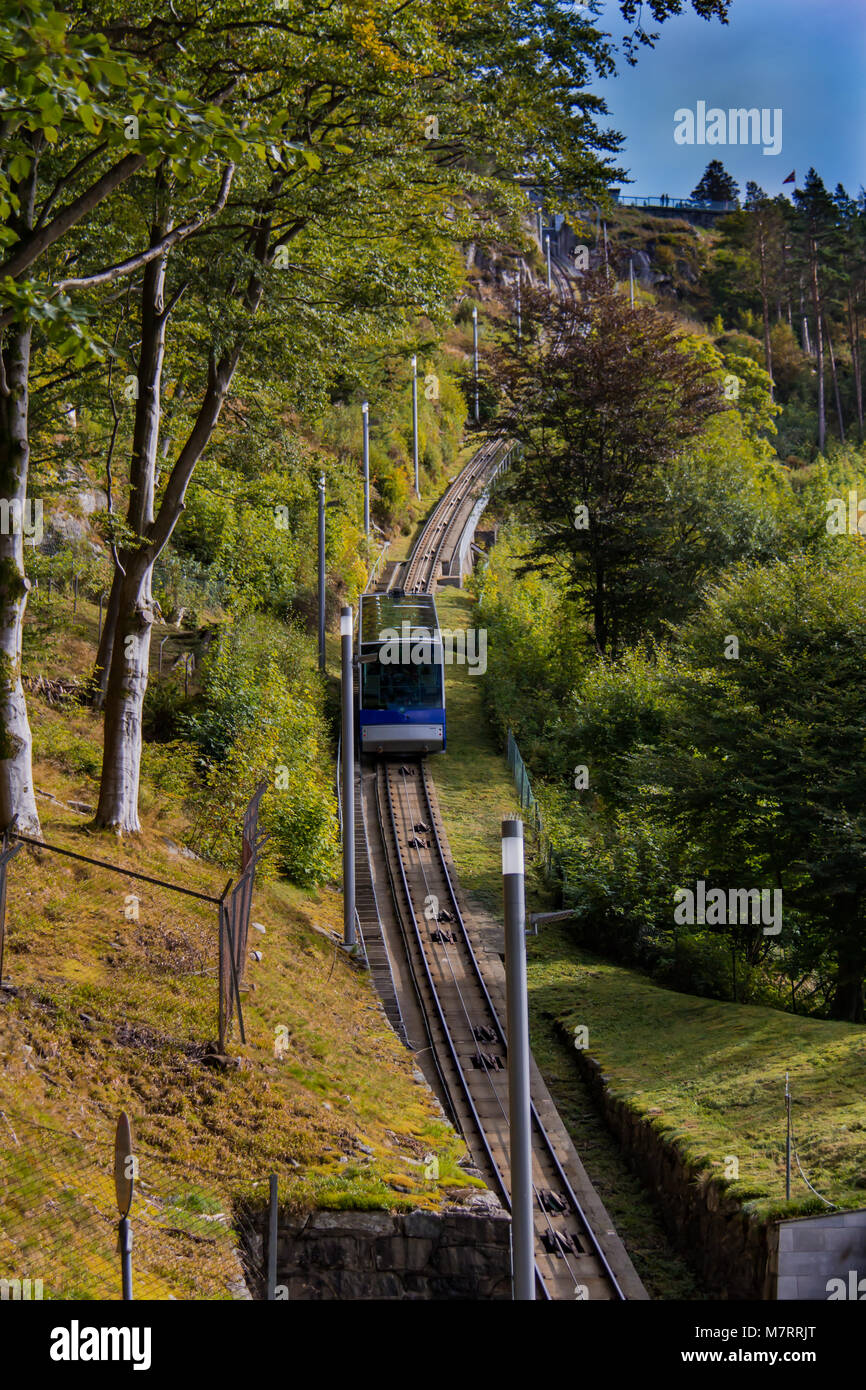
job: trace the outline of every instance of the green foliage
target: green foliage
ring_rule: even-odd
[[[265,856],[265,869],[279,870],[301,885],[312,885],[328,877],[333,870],[337,845],[336,812],[325,723],[319,710],[320,697],[310,644],[297,634],[259,616],[223,633],[204,666],[202,707],[180,721],[188,739],[198,746],[203,786],[195,797],[195,842],[202,853],[232,867],[236,859],[238,830],[247,801],[262,780],[268,785],[261,809],[262,826],[274,836]]]

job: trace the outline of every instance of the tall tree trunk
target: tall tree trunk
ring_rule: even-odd
[[[139,536],[143,538],[152,521],[161,413],[161,397],[167,317],[164,301],[167,255],[151,261],[145,268],[142,287],[141,344],[138,372],[130,472],[130,494],[127,515],[128,526]],[[94,673],[96,707],[102,709],[107,693],[118,621],[122,610],[128,614],[135,610],[139,600],[124,609],[124,575],[136,553],[126,549],[118,555],[120,568],[115,567]],[[156,245],[165,238],[169,225],[169,215],[165,202],[162,181],[158,179],[155,193],[157,209],[151,229],[151,245]],[[149,593],[146,604],[150,607],[151,597]]]
[[[847,306],[853,371],[858,424],[858,435],[861,444],[864,438],[863,395],[858,317],[854,304],[852,289],[849,283],[847,298]]]
[[[773,365],[770,332],[769,294],[767,280],[765,233],[763,222],[759,212],[758,235],[758,243],[760,274],[760,285],[766,370],[770,377],[770,396],[774,399]]]
[[[810,275],[816,338],[816,365],[818,381],[818,452],[824,454],[826,437],[825,385],[824,378],[824,352],[822,326],[822,308],[818,277],[818,248],[814,239],[810,241]]]
[[[2,354],[3,384],[0,394],[0,499],[8,504],[8,524],[0,529],[0,632],[0,829],[6,829],[17,816],[18,829],[41,838],[32,774],[32,740],[21,676],[23,625],[29,585],[23,570],[23,522],[29,470],[29,438],[28,423],[31,328],[10,328]]]
[[[841,404],[835,356],[826,315],[823,320],[831,366],[831,372],[834,390],[834,395],[841,442],[845,443],[845,435],[844,422]]]
[[[106,696],[103,762],[99,799],[95,821],[98,826],[126,832],[139,832],[138,800],[142,738],[142,717],[149,667],[151,632],[154,618],[151,595],[152,562],[146,552],[139,552],[139,558],[129,564],[119,586],[119,620],[111,658]]]

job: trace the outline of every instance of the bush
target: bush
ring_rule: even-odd
[[[184,720],[189,738],[196,743],[204,770],[203,783],[195,798],[194,840],[201,852],[231,867],[236,863],[240,823],[248,800],[262,780],[268,788],[261,806],[261,825],[273,835],[263,861],[264,872],[280,870],[305,887],[324,881],[334,870],[337,848],[337,823],[326,726],[322,711],[323,690],[314,668],[312,645],[298,634],[270,620],[258,618],[224,632],[203,667],[202,708]]]

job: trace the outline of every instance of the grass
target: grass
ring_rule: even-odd
[[[803,1168],[816,1189],[842,1208],[866,1205],[866,1178],[862,1163],[866,1126],[866,1027],[799,1017],[769,1008],[709,1000],[664,989],[640,974],[608,963],[577,948],[565,928],[550,927],[531,945],[534,1007],[572,1036],[578,1024],[588,1028],[589,1052],[601,1065],[612,1093],[648,1121],[697,1170],[708,1173],[758,1216],[826,1210],[794,1172],[791,1204],[784,1203],[785,1073],[790,1075],[794,1129]],[[727,1156],[738,1159],[739,1180],[725,1180]]]
[[[5,976],[17,993],[0,993],[0,1277],[43,1278],[46,1297],[118,1297],[112,1178],[114,1124],[121,1108],[130,1113],[142,1177],[133,1209],[136,1276],[143,1297],[229,1298],[237,1278],[238,1215],[245,1203],[264,1204],[269,1172],[278,1173],[280,1201],[290,1207],[437,1209],[478,1185],[464,1170],[465,1146],[441,1115],[386,1020],[368,978],[340,949],[342,910],[340,893],[330,885],[310,894],[278,880],[257,885],[251,915],[266,931],[250,933],[263,961],[248,963],[244,1010],[248,1042],[240,1045],[236,1024],[229,1051],[239,1064],[224,1070],[202,1064],[203,1048],[217,1035],[216,920],[211,905],[61,857],[21,850],[9,871]],[[81,705],[59,711],[30,696],[42,836],[47,842],[215,895],[225,886],[225,868],[177,855],[190,830],[180,796],[146,781],[141,835],[124,840],[88,829],[89,815],[69,809],[70,800],[95,805],[101,741],[99,719]],[[95,650],[95,612],[80,604],[62,672],[84,674]],[[424,1177],[425,1155],[439,1157],[439,1181]],[[54,675],[53,660],[26,669]]]

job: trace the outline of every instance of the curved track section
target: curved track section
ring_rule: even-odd
[[[431,592],[435,589],[450,540],[459,536],[466,517],[492,471],[508,447],[505,441],[497,438],[484,443],[435,505],[424,525],[408,559],[395,565],[383,587],[390,588],[400,587],[406,594]]]

